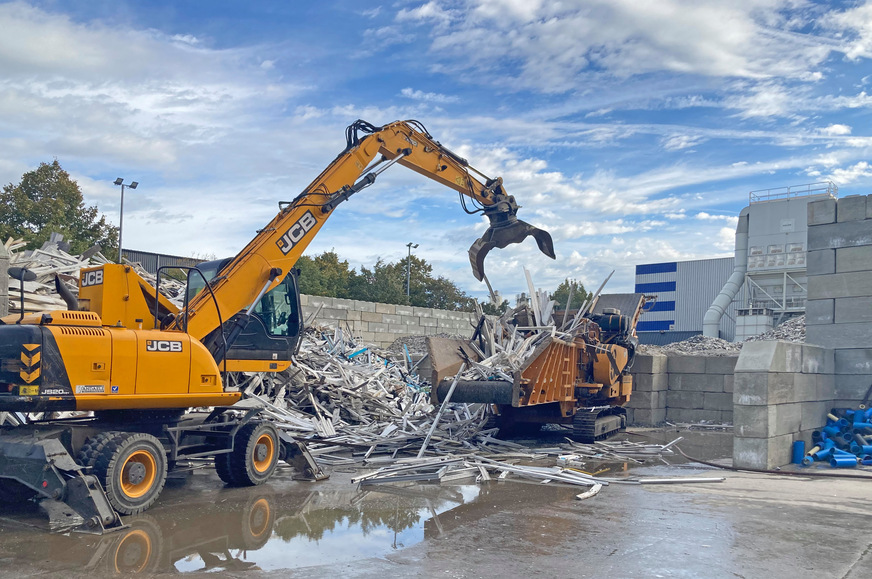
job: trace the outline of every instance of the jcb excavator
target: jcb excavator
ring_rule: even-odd
[[[474,275],[481,281],[486,253],[533,236],[542,252],[554,259],[551,235],[517,219],[516,200],[505,192],[501,178],[489,179],[433,138],[418,121],[399,121],[380,127],[359,120],[348,127],[346,148],[295,200],[279,203],[279,212],[236,257],[190,268],[184,306],[179,309],[126,265],[112,264],[80,271],[78,299],[57,280],[56,284],[69,310],[7,316],[0,321],[0,412],[93,411],[93,417],[39,422],[5,429],[0,437],[0,483],[10,480],[46,498],[65,503],[85,520],[84,528],[100,531],[122,525],[119,515],[140,513],[156,501],[169,471],[184,460],[213,458],[219,478],[231,485],[257,485],[271,477],[279,457],[292,460],[315,477],[319,469],[302,447],[266,421],[257,420],[258,407],[228,414],[227,408],[240,400],[241,393],[227,383],[227,371],[280,371],[290,366],[303,326],[293,265],[339,204],[373,183],[378,175],[396,162],[459,192],[464,211],[485,214],[491,222],[486,232],[468,251]],[[213,407],[214,411],[183,414],[190,407]],[[9,272],[23,281],[29,277],[26,269]]]

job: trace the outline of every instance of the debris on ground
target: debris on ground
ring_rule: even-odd
[[[744,342],[748,342],[766,340],[778,340],[799,343],[804,343],[806,335],[806,321],[805,314],[791,319],[760,335],[749,337]]]
[[[827,415],[827,422],[823,428],[812,432],[812,447],[801,461],[804,466],[809,466],[815,463],[828,462],[833,468],[852,468],[860,464],[872,466],[872,409],[866,409],[865,404],[860,406],[861,410],[845,409],[832,409]],[[864,402],[868,402],[868,393]]]

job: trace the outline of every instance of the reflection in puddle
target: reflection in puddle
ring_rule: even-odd
[[[252,489],[249,496],[216,504],[176,505],[162,512],[124,518],[130,528],[98,537],[75,534],[68,536],[49,535],[49,562],[43,558],[36,564],[95,572],[124,575],[163,572],[271,570],[306,567],[383,556],[421,541],[435,529],[441,532],[440,515],[458,506],[475,500],[481,491],[478,486],[425,486],[395,487],[383,485],[377,488],[330,492],[313,492],[300,503],[293,504],[285,497],[259,489]]]

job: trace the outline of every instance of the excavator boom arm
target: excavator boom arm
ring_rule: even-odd
[[[272,289],[293,266],[338,205],[374,182],[378,174],[396,162],[476,201],[481,207],[474,212],[482,212],[489,217],[492,226],[469,250],[475,276],[482,280],[484,255],[494,247],[504,247],[510,243],[518,243],[528,236],[534,236],[542,252],[554,258],[553,245],[549,234],[515,218],[518,207],[513,197],[505,194],[501,178],[489,179],[470,166],[466,161],[434,140],[417,121],[398,121],[379,128],[358,120],[347,129],[347,148],[293,201],[285,205],[267,226],[210,282],[225,320],[250,306],[262,292],[264,284],[274,277],[266,289]],[[175,322],[180,328],[184,322],[188,332],[197,339],[202,339],[220,325],[218,315],[207,292],[203,292],[189,303],[185,322],[180,319]],[[277,267],[283,274],[275,277]]]

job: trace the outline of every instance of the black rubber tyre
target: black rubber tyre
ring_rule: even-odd
[[[161,529],[155,521],[147,515],[143,515],[137,519],[125,521],[130,528],[122,530],[114,540],[107,554],[106,561],[107,571],[114,575],[151,574],[159,571],[159,565],[162,557],[163,541]]]
[[[80,465],[92,467],[92,472],[98,479],[103,487],[109,502],[117,512],[123,515],[137,514],[147,509],[156,501],[165,484],[167,473],[167,467],[165,449],[158,439],[150,434],[109,431],[100,434],[86,441],[79,454]]]
[[[277,431],[271,423],[265,422],[250,422],[238,430],[234,440],[234,451],[227,456],[226,465],[222,464],[222,455],[216,456],[216,470],[221,478],[228,484],[235,486],[248,486],[259,485],[267,481],[273,474],[277,465],[279,453],[279,439]],[[229,481],[222,476],[222,471],[227,466]]]
[[[215,460],[215,470],[221,480],[226,484],[232,486],[238,486],[230,465],[231,453],[226,453],[224,454],[216,455]]]
[[[258,494],[249,499],[240,513],[240,534],[238,538],[231,532],[231,548],[239,548],[247,550],[257,550],[264,546],[272,535],[272,530],[275,520],[275,512],[268,495]],[[259,488],[256,493],[262,493]]]

